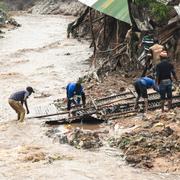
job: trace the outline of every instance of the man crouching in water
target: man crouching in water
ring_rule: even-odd
[[[23,106],[24,103],[26,108],[27,114],[29,114],[29,111],[27,103],[27,99],[33,92],[34,94],[34,91],[32,87],[27,87],[26,90],[19,91],[14,93],[10,96],[8,101],[10,106],[15,110],[18,116],[17,120],[18,119],[21,122],[23,122],[25,117],[25,110]]]
[[[71,105],[72,103],[76,105],[76,106],[79,105],[80,105],[81,98],[82,98],[83,108],[85,108],[86,101],[86,97],[84,92],[83,89],[83,88],[80,81],[75,82],[77,83],[69,83],[66,88],[67,100],[67,109],[69,112],[69,117],[70,115]],[[74,97],[77,96],[77,98],[75,101]]]

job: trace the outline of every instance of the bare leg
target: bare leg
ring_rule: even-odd
[[[17,112],[17,117],[19,118],[17,118],[19,121],[20,117],[20,113]]]
[[[134,107],[134,109],[137,109],[138,107],[138,102],[140,98],[140,97],[139,95],[136,99]]]
[[[161,100],[161,108],[162,112],[164,112],[164,108],[165,100]]]
[[[25,115],[25,111],[23,112],[21,112],[19,121],[22,122],[24,121]]]
[[[172,99],[169,99],[168,102],[168,111],[170,111],[172,104]]]
[[[144,112],[147,113],[148,109],[148,98],[144,98],[144,102],[145,106],[144,109],[145,107]]]

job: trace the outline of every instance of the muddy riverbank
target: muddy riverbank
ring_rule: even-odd
[[[21,124],[15,121],[15,113],[9,107],[7,100],[10,94],[15,90],[21,89],[29,85],[33,86],[36,92],[34,96],[29,98],[30,108],[30,112],[37,105],[51,102],[55,99],[65,96],[65,87],[68,82],[74,81],[79,77],[87,72],[89,67],[85,60],[92,54],[88,43],[83,41],[79,42],[73,39],[66,39],[66,25],[73,19],[72,17],[32,15],[21,15],[14,18],[22,25],[22,27],[12,31],[7,32],[5,38],[0,40],[1,45],[0,50],[1,55],[0,60],[0,79],[1,87],[0,91],[2,98],[1,104],[0,143],[0,179],[16,180],[41,179],[61,179],[65,180],[76,179],[81,179],[86,180],[93,179],[110,180],[123,179],[132,180],[137,179],[152,180],[171,179],[178,180],[180,176],[173,174],[149,172],[139,169],[135,169],[128,166],[120,155],[122,151],[105,146],[96,151],[79,150],[67,145],[61,145],[52,141],[53,140],[44,135],[49,127],[45,127],[41,120],[32,119],[28,120]]]

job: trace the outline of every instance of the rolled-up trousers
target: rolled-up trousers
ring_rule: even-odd
[[[25,110],[22,104],[19,102],[12,99],[9,99],[8,101],[10,106],[14,109],[18,116],[18,120],[22,122],[23,120],[24,122],[25,114]]]

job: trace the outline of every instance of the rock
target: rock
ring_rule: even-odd
[[[164,127],[164,124],[159,122],[159,123],[154,124],[154,127]]]
[[[152,168],[153,166],[153,165],[152,161],[148,160],[150,161],[146,161],[142,163],[143,166],[148,168]]]
[[[56,128],[55,128],[48,130],[45,134],[46,136],[51,137],[52,137],[56,134],[60,132],[60,130]]]
[[[126,90],[125,87],[120,87],[119,91],[122,92]]]
[[[63,134],[61,134],[58,136],[59,142],[60,144],[64,144],[68,143],[68,140],[67,135]]]
[[[53,129],[48,131],[46,134],[49,137],[54,137],[54,142],[58,142],[61,144],[67,143],[79,149],[80,148],[87,149],[94,148],[98,148],[102,146],[103,145],[99,137],[99,134],[100,133],[87,130],[82,130],[79,128],[73,129],[71,128],[67,130],[69,131],[62,132],[57,129]]]
[[[11,18],[8,20],[8,23],[16,27],[21,27],[21,26],[15,19]]]
[[[143,128],[147,129],[145,128],[151,128],[153,125],[153,123],[148,121],[149,122],[146,122],[143,126]]]
[[[169,126],[165,128],[164,128],[161,133],[163,133],[161,134],[167,137],[173,134],[174,130],[172,130]]]
[[[64,0],[53,1],[47,0],[40,0],[42,1],[37,1],[33,7],[31,8],[31,12],[34,14],[55,14],[53,15],[60,14],[73,15],[77,16],[84,8],[84,5],[81,3],[77,1],[67,0],[66,1]]]
[[[128,163],[133,164],[137,164],[141,162],[141,157],[140,156],[136,156],[130,155],[125,158],[125,159]]]
[[[71,55],[72,54],[68,52],[68,53],[63,54],[67,56]]]

